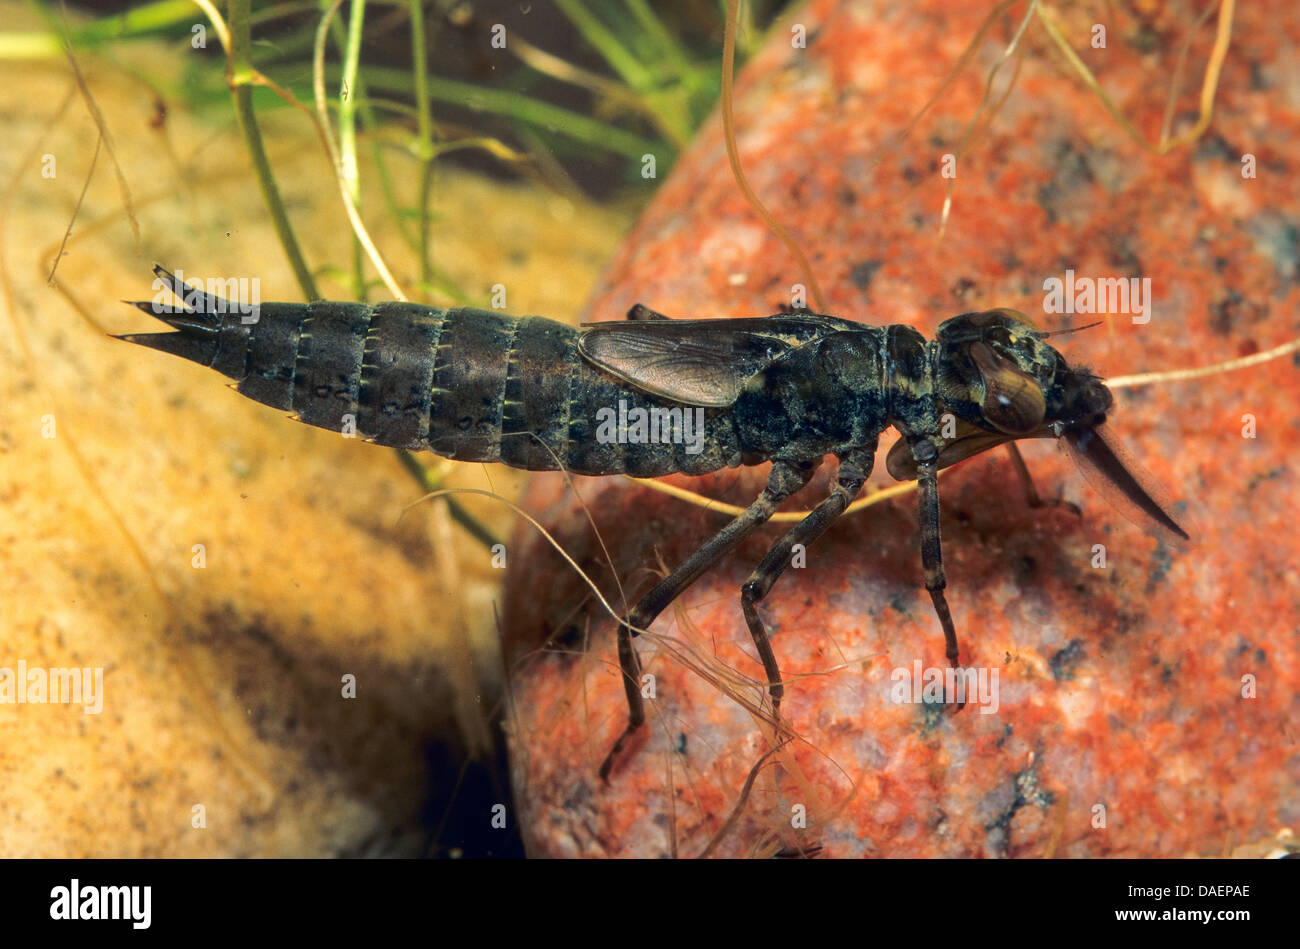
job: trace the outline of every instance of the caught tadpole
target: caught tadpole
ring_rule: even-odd
[[[1107,424],[1101,423],[1091,427],[1067,428],[1061,438],[1061,442],[1091,487],[1104,497],[1113,507],[1134,524],[1150,534],[1179,548],[1188,547],[1192,536],[1175,515],[1172,497],[1123,444]],[[1183,517],[1183,521],[1190,524],[1189,518]]]

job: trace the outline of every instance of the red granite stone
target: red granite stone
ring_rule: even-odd
[[[810,849],[831,856],[1213,856],[1299,821],[1300,603],[1291,458],[1300,420],[1300,376],[1290,356],[1252,369],[1190,382],[1119,391],[1111,425],[1155,476],[1190,506],[1199,532],[1192,550],[1169,551],[1109,509],[1048,441],[1024,448],[1041,492],[1082,506],[1029,509],[1002,451],[977,456],[940,479],[945,564],[964,663],[999,674],[999,708],[991,714],[891,702],[891,670],[945,666],[943,638],[922,585],[914,493],[849,516],[809,550],[806,569],[789,569],[760,607],[787,680],[782,716],[797,738],[767,760],[742,803],[745,780],[770,746],[773,731],[755,714],[763,679],[740,609],[738,588],[785,524],[760,530],[667,610],[638,648],[657,685],[648,725],[605,787],[595,772],[626,717],[610,620],[551,548],[528,528],[517,535],[504,625],[516,699],[510,721],[516,791],[530,851],[545,855],[684,855],[745,855]],[[1154,301],[1149,324],[1112,316],[1103,327],[1055,341],[1068,358],[1108,376],[1207,364],[1272,347],[1300,333],[1296,279],[1300,160],[1300,10],[1240,5],[1210,129],[1196,144],[1158,157],[1135,144],[1055,50],[1040,24],[1028,26],[1016,88],[958,163],[951,216],[941,242],[942,156],[955,150],[1016,20],[995,27],[968,68],[903,144],[889,143],[936,89],[991,5],[818,0],[788,18],[808,27],[808,49],[791,48],[787,23],[739,77],[736,111],[740,149],[752,186],[810,254],[833,314],[868,323],[906,322],[928,335],[949,315],[992,306],[1013,306],[1055,330],[1072,318],[1042,313],[1043,281],[1050,276],[1150,277]],[[785,250],[755,217],[732,182],[716,116],[673,172],[614,263],[589,314],[615,320],[638,300],[675,317],[738,317],[774,313],[801,278]],[[561,476],[541,476],[524,501],[619,607],[609,563],[633,598],[727,519],[619,479],[573,479],[609,550],[607,555]],[[1198,8],[1175,2],[1144,28],[1127,16],[1109,24],[1106,50],[1088,48],[1094,13],[1057,14],[1074,47],[1140,131],[1157,138],[1177,46]],[[745,505],[762,486],[765,468],[670,482]],[[1190,126],[1214,21],[1194,41],[1174,132]],[[809,508],[825,491],[826,471],[786,508]],[[674,643],[687,643],[707,664],[688,669]],[[880,457],[868,490],[890,483]],[[1245,153],[1256,157],[1258,177],[1242,178]],[[1107,567],[1093,567],[1094,544],[1106,545]],[[1243,415],[1255,417],[1256,438],[1243,438]],[[799,804],[807,827],[791,826]]]

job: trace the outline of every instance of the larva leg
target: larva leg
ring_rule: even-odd
[[[793,547],[797,544],[808,546],[821,536],[832,523],[841,516],[861,489],[873,467],[875,444],[868,448],[855,450],[841,462],[836,483],[830,494],[768,551],[741,590],[741,603],[748,627],[767,675],[774,711],[778,710],[783,693],[779,668],[768,635],[755,606],[764,598],[789,564]]]
[[[1057,506],[1065,508],[1077,516],[1081,516],[1081,509],[1073,503],[1065,499],[1055,498],[1044,501],[1038,493],[1023,457],[1014,441],[1006,444],[1013,466],[1024,488],[1027,505],[1032,508],[1040,508],[1046,506]]]
[[[758,499],[689,557],[638,601],[618,630],[618,651],[629,710],[628,723],[600,767],[600,777],[606,781],[615,759],[629,737],[644,723],[645,713],[640,680],[641,666],[632,639],[640,629],[644,629],[689,586],[754,529],[768,520],[784,500],[805,485],[817,467],[814,463],[803,467],[783,461],[775,461],[767,485]]]
[[[626,317],[628,321],[665,321],[671,318],[640,303],[636,303],[629,310]]]
[[[955,668],[959,667],[959,649],[955,629],[945,595],[946,577],[942,560],[936,467],[932,460],[918,463],[920,545],[926,587],[944,632],[946,644],[946,655],[950,665]],[[956,705],[955,711],[960,711],[965,705],[964,701]]]

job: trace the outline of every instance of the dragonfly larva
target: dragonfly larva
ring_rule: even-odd
[[[932,341],[907,325],[869,326],[805,310],[752,319],[674,321],[640,305],[624,321],[571,327],[543,317],[517,317],[466,307],[445,309],[403,302],[262,304],[255,318],[156,267],[155,273],[181,304],[136,303],[178,332],[126,335],[124,339],[197,362],[229,376],[242,394],[323,428],[354,432],[379,445],[434,452],[447,458],[591,475],[702,475],[728,467],[773,462],[767,484],[757,499],[638,600],[618,630],[618,651],[629,709],[628,724],[599,769],[605,779],[624,742],[646,721],[634,637],[738,542],[771,517],[782,502],[805,486],[827,455],[840,463],[829,495],[770,548],[741,589],[742,610],[766,674],[774,713],[784,695],[780,668],[756,607],[788,565],[795,544],[810,545],[846,510],[871,473],[880,434],[892,425],[901,435],[885,462],[893,478],[919,481],[920,549],[927,589],[945,637],[947,659],[957,666],[960,646],[946,599],[939,524],[937,471],[973,455],[1026,438],[1061,438],[1082,468],[1135,520],[1168,539],[1187,539],[1163,494],[1120,447],[1106,422],[1113,401],[1101,378],[1071,365],[1023,315],[1005,308],[957,315],[940,325]]]

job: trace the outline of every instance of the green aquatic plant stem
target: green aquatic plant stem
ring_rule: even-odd
[[[178,25],[192,23],[195,18],[195,6],[192,0],[161,0],[130,9],[122,13],[98,18],[76,25],[66,24],[71,43],[77,49],[97,47],[118,40],[158,34]],[[45,58],[62,56],[61,26],[51,7],[45,4],[32,4],[33,9],[49,24],[50,33],[18,32],[0,34],[0,60],[19,58]]]
[[[412,60],[416,121],[417,120],[416,156],[419,166],[418,224],[417,229],[421,284],[432,283],[432,249],[430,245],[430,209],[432,174],[432,166],[435,156],[428,89],[426,52],[427,46],[423,15],[423,0],[410,0]]]
[[[687,102],[658,79],[653,68],[634,53],[615,31],[608,28],[579,0],[555,0],[556,5],[587,43],[593,47],[636,95],[645,111],[649,112],[655,124],[678,150],[689,140],[692,128]],[[692,73],[680,47],[672,41],[657,19],[644,3],[629,3],[628,7],[643,34],[660,47],[660,56],[647,58],[668,64],[679,83]],[[633,28],[629,21],[624,31]]]
[[[444,495],[451,517],[485,547],[490,550],[503,542],[492,531],[481,523],[450,495]],[[434,476],[411,452],[401,449],[396,449],[398,457],[402,465],[429,494],[444,488],[441,479]]]
[[[555,0],[555,5],[583,37],[623,79],[628,85],[637,90],[645,90],[653,87],[654,80],[650,72],[622,43],[619,38],[594,16],[580,0]]]
[[[658,146],[652,141],[578,113],[507,90],[493,89],[459,81],[430,76],[427,81],[429,99],[454,104],[475,111],[496,114],[542,128],[581,143],[640,160],[645,154],[654,153]],[[413,87],[411,77],[404,71],[387,67],[373,67],[366,71],[371,88],[411,93]],[[328,67],[326,74],[332,78],[338,71]]]
[[[231,45],[228,55],[228,83],[232,91],[237,119],[250,153],[255,174],[275,230],[304,296],[308,301],[320,299],[316,284],[295,237],[267,156],[252,101],[253,86],[260,77],[252,65],[249,51],[251,44],[250,0],[230,0],[229,9]]]
[[[689,55],[673,35],[662,23],[654,13],[647,0],[624,0],[638,25],[648,37],[654,41],[664,56],[666,63],[677,76],[684,78],[694,70]]]
[[[353,202],[359,212],[361,208],[360,171],[356,150],[357,105],[362,95],[358,73],[359,56],[365,15],[365,0],[351,0],[348,25],[343,58],[343,72],[340,90],[340,104],[338,114],[341,173],[346,177]],[[364,253],[359,240],[354,235],[352,243],[352,289],[355,300],[364,301],[366,293],[364,266]]]

